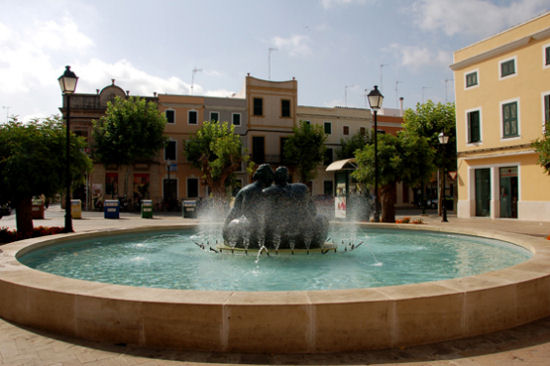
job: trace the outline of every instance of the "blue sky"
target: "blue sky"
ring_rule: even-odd
[[[116,79],[118,85],[136,95],[151,95],[155,92],[189,94],[194,68],[202,69],[194,74],[194,94],[220,96],[228,96],[241,90],[246,74],[267,79],[269,47],[277,50],[271,51],[271,80],[286,80],[296,77],[298,81],[298,101],[299,105],[365,107],[364,91],[378,84],[385,96],[384,107],[398,107],[398,97],[403,96],[406,109],[429,99],[436,101],[454,101],[453,75],[449,68],[454,51],[550,10],[550,0],[304,0],[159,0],[155,1],[127,0],[94,0],[24,1],[0,0],[0,122],[5,122],[7,114],[17,115],[24,120],[58,113],[61,99],[57,78],[69,64],[80,78],[76,92],[94,93]]]

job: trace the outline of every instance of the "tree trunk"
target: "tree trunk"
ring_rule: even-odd
[[[395,183],[391,183],[383,186],[380,189],[381,202],[382,212],[381,222],[391,222],[391,223],[395,222],[395,213],[396,191],[396,187]]]
[[[16,215],[16,224],[18,233],[25,238],[31,237],[33,232],[32,207],[32,197],[28,197],[17,200],[15,203]]]

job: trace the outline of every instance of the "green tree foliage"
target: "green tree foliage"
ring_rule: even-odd
[[[434,149],[441,152],[435,158],[435,165],[440,168],[444,167],[448,170],[456,170],[456,122],[455,107],[454,103],[439,103],[435,104],[432,100],[428,100],[425,104],[417,103],[416,110],[408,109],[404,112],[404,130],[410,134],[414,134],[428,138],[429,145]],[[441,147],[438,138],[439,133],[443,132],[449,137],[449,141],[445,147]]]
[[[541,166],[545,169],[548,174],[550,174],[550,123],[546,123],[544,136],[533,143],[533,146],[535,150],[539,155],[538,161]]]
[[[125,189],[127,195],[128,183],[129,165],[139,162],[149,161],[155,157],[159,150],[165,146],[166,138],[163,134],[166,122],[165,118],[159,111],[156,103],[137,97],[122,98],[116,97],[113,102],[108,102],[106,113],[99,120],[93,121],[93,156],[94,160],[104,164],[127,165]]]
[[[234,172],[240,169],[241,162],[249,160],[248,154],[244,153],[241,140],[234,130],[234,126],[226,122],[211,121],[213,122],[204,122],[195,136],[185,142],[184,151],[186,157],[193,165],[201,170],[203,181],[210,187],[215,198],[221,199],[225,198],[225,190],[226,180],[231,177]]]
[[[359,132],[346,139],[341,139],[340,143],[341,149],[337,151],[337,158],[341,159],[354,158],[356,150],[364,148],[367,144],[372,142],[372,139],[366,134],[362,134]]]
[[[0,203],[8,203],[16,209],[16,216],[17,230],[24,236],[31,235],[33,227],[31,214],[32,204],[32,197],[39,195],[51,196],[63,190],[65,183],[65,167],[66,131],[60,117],[56,116],[41,120],[34,120],[27,124],[23,124],[15,119],[6,124],[0,125]],[[86,172],[90,170],[92,165],[87,155],[83,152],[86,144],[83,138],[71,134],[70,163],[73,186],[82,183]]]
[[[315,168],[324,160],[326,136],[321,125],[313,125],[304,121],[300,121],[299,125],[293,128],[293,135],[286,140],[284,148],[284,159],[292,165],[296,166],[301,182],[308,182],[315,177]]]
[[[433,160],[433,150],[429,147],[427,138],[399,132],[398,136],[387,134],[378,134],[378,172],[382,212],[381,221],[386,222],[395,222],[396,182],[403,182],[409,184],[414,184],[420,179],[422,174],[427,175],[427,171],[422,172],[425,166],[429,166]],[[357,169],[351,174],[355,179],[373,186],[375,180],[374,157],[374,144],[370,143],[361,149],[356,151]]]
[[[456,122],[455,107],[454,103],[434,103],[430,100],[423,104],[418,103],[415,110],[409,109],[404,112],[404,129],[408,134],[426,137],[432,150],[437,153],[434,158],[433,165],[424,167],[422,174],[427,170],[431,169],[432,175],[435,170],[439,169],[440,176],[439,181],[441,185],[443,184],[442,175],[444,171],[453,171],[457,169],[456,136]],[[447,145],[440,145],[438,136],[443,131],[449,138]],[[441,193],[444,191],[442,186],[439,189],[440,194],[439,201],[441,204],[442,200]],[[427,180],[420,181],[420,185],[423,187]],[[440,203],[438,206],[441,213],[442,206]]]

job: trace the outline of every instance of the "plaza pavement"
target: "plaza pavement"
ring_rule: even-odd
[[[0,365],[21,366],[134,365],[152,366],[157,365],[203,365],[253,364],[358,365],[389,365],[396,364],[419,365],[550,365],[550,317],[509,330],[466,339],[400,349],[331,354],[299,355],[257,354],[224,354],[204,352],[189,352],[161,349],[152,349],[92,342],[58,336],[13,324],[0,318]],[[487,218],[459,219],[450,213],[449,222],[445,223],[431,210],[424,216],[417,211],[398,211],[398,217],[422,218],[426,224],[457,227],[462,226],[487,231],[513,232],[542,237],[550,236],[550,222],[524,222],[511,219],[493,220]],[[78,232],[101,229],[114,229],[129,228],[147,225],[172,225],[184,222],[196,222],[196,219],[183,219],[180,214],[158,214],[152,219],[142,219],[139,214],[121,213],[119,220],[104,219],[102,212],[83,212],[83,219],[73,220],[74,229]],[[35,226],[64,226],[63,211],[57,206],[52,206],[45,212],[45,219],[33,221]],[[0,218],[0,227],[15,227],[15,216],[11,215]]]

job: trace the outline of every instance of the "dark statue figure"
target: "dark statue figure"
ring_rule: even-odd
[[[264,244],[267,248],[282,249],[302,249],[319,248],[324,244],[328,231],[328,220],[323,216],[317,214],[315,206],[310,196],[307,186],[301,183],[288,184],[288,169],[284,167],[278,167],[274,174],[269,164],[261,164],[253,175],[254,182],[241,189],[237,194],[234,205],[225,221],[223,232],[224,241],[228,245],[243,248],[259,248]]]

